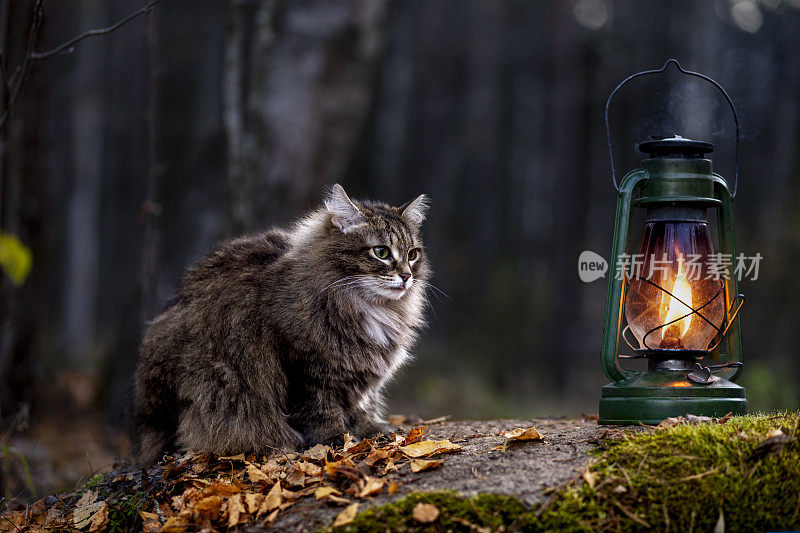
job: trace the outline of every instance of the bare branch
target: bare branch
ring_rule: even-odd
[[[34,52],[36,41],[41,24],[43,13],[44,0],[37,0],[34,7],[33,16],[28,37],[27,51],[22,63],[17,69],[14,75],[8,82],[10,93],[7,99],[7,107],[0,121],[0,132],[4,131],[13,110],[22,88],[25,85],[32,61],[31,56]]]
[[[3,82],[7,87],[6,106],[0,121],[0,133],[4,131],[6,127],[22,89],[25,85],[29,74],[31,65],[33,61],[43,60],[59,54],[71,52],[74,45],[87,38],[109,34],[134,19],[144,14],[149,13],[160,0],[153,0],[142,8],[109,27],[91,30],[85,32],[46,52],[35,52],[36,39],[42,21],[44,0],[37,0],[29,33],[27,51],[22,62],[17,68],[13,76],[9,80],[4,74]]]
[[[30,55],[31,59],[36,60],[42,60],[61,53],[70,53],[73,46],[79,42],[90,37],[100,36],[108,34],[112,32],[143,14],[149,13],[160,0],[152,0],[149,4],[109,27],[91,30],[85,32],[46,52],[35,52]]]

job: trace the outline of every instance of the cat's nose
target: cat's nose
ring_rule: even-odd
[[[410,279],[412,274],[410,273],[400,273],[398,274],[404,283],[405,283]]]

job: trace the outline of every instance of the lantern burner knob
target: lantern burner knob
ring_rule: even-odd
[[[697,141],[684,138],[678,135],[672,137],[656,136],[651,136],[650,140],[639,143],[637,148],[640,152],[645,153],[651,158],[671,158],[694,159],[702,159],[706,154],[714,151],[714,144],[703,141]]]

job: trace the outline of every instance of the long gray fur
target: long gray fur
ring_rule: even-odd
[[[430,271],[422,246],[420,228],[428,207],[424,194],[399,208],[372,201],[353,202],[339,185],[333,186],[323,207],[309,214],[288,231],[274,230],[225,242],[188,270],[177,293],[164,312],[148,324],[141,347],[136,379],[137,458],[141,464],[154,462],[167,452],[179,449],[227,454],[296,448],[338,439],[346,431],[362,437],[379,432],[383,415],[382,388],[404,362],[423,322],[423,310]],[[394,251],[389,261],[377,258],[374,246],[388,246]],[[409,261],[409,251],[419,249],[416,261]],[[407,281],[398,274],[411,274]]]

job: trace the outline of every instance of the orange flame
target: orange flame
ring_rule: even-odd
[[[665,324],[673,321],[684,315],[689,315],[674,323],[661,329],[662,340],[667,329],[671,330],[676,327],[679,329],[681,338],[685,336],[689,329],[693,315],[689,314],[692,310],[691,307],[693,304],[691,286],[688,281],[683,254],[678,253],[678,272],[676,276],[674,284],[671,290],[672,296],[666,293],[662,293],[662,309],[666,317],[662,320]],[[681,299],[685,304],[680,301]]]

